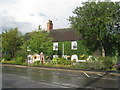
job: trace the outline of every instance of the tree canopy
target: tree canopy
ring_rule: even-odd
[[[8,60],[16,56],[15,55],[15,54],[18,49],[19,51],[21,44],[22,46],[22,41],[21,36],[22,36],[20,32],[19,33],[18,28],[13,28],[15,29],[12,28],[8,30],[5,30],[5,32],[2,32],[1,36],[2,34],[2,50],[3,56],[5,56]]]
[[[84,38],[85,39],[91,41],[95,41],[99,42],[99,43],[101,47],[102,55],[105,56],[106,41],[108,42],[112,42],[115,38],[115,34],[116,36],[119,32],[119,30],[115,27],[119,21],[120,13],[120,9],[119,11],[120,6],[119,3],[115,2],[85,2],[82,7],[78,7],[72,12],[76,15],[70,17],[69,20],[72,28],[73,27],[77,29],[80,34],[81,32]]]
[[[23,46],[28,49],[30,49],[31,53],[35,54],[34,53],[40,54],[40,52],[43,52],[45,54],[50,54],[52,51],[52,38],[48,37],[48,33],[47,33],[44,31],[40,29],[41,30],[30,32],[32,33],[28,36],[30,37],[28,41],[27,39],[27,41]]]

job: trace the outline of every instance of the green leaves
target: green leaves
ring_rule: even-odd
[[[38,53],[43,52],[45,54],[50,54],[48,53],[52,52],[52,38],[47,37],[48,35],[49,34],[43,31],[35,31],[29,36],[31,37],[29,41],[28,39],[28,44],[30,49],[32,52],[33,53],[37,53],[40,54]]]
[[[22,44],[21,38],[22,36],[20,32],[19,33],[18,28],[14,28],[13,30],[12,28],[9,30],[4,31],[6,32],[2,32],[2,52],[4,57],[4,54],[8,54],[9,56],[10,57],[6,59],[10,59],[15,56],[15,52],[20,49],[20,45]]]
[[[109,41],[111,41],[112,37],[117,34],[114,33],[117,32],[118,34],[118,29],[115,29],[115,24],[119,22],[118,18],[120,17],[120,14],[117,13],[120,13],[120,9],[119,11],[120,5],[118,3],[110,2],[97,2],[99,3],[93,2],[85,2],[82,7],[78,7],[72,12],[76,15],[69,17],[70,24],[71,22],[71,27],[76,28],[80,34],[81,33],[83,35],[84,39],[89,40],[95,40],[99,42],[106,43],[106,40]],[[109,40],[108,40],[108,36],[109,36]]]

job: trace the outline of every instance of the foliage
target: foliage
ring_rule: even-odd
[[[97,60],[103,61],[102,62],[105,66],[107,68],[112,68],[113,66],[113,58],[109,57],[101,57]]]
[[[62,57],[62,46],[64,42],[64,54],[67,55],[72,56],[70,55],[77,54],[79,56],[83,54],[89,54],[89,49],[85,46],[85,42],[83,40],[79,40],[77,41],[78,47],[77,48],[79,49],[75,50],[72,50],[71,47],[71,41],[62,42],[58,42],[58,51],[54,50],[53,53],[53,55],[59,55],[59,57]]]
[[[14,61],[2,61],[2,64],[14,64],[16,62]]]
[[[14,28],[13,30],[12,28],[9,30],[5,30],[5,32],[2,32],[2,49],[3,57],[8,57],[4,59],[9,60],[14,57],[15,57],[15,54],[17,50],[19,50],[22,43],[22,39],[21,41],[22,36],[20,32],[19,33],[18,28]]]
[[[76,67],[79,68],[83,69],[87,69],[90,70],[88,69],[97,70],[106,70],[106,68],[104,64],[100,61],[94,61],[90,62],[87,62],[77,63]]]
[[[25,61],[23,58],[24,57],[17,57],[13,59],[15,65],[16,64],[22,65]]]
[[[61,65],[70,65],[71,63],[71,61],[69,60],[64,59],[66,58],[60,58],[57,63]]]
[[[7,55],[3,55],[2,58],[6,61],[10,61],[11,59],[11,55],[9,54],[5,54]]]
[[[94,42],[92,43],[96,42],[100,43],[98,44],[101,48],[102,55],[105,56],[106,51],[105,47],[106,48],[110,42],[111,43],[113,44],[113,41],[112,43],[114,36],[115,38],[116,33],[118,33],[118,29],[115,29],[115,25],[118,23],[119,17],[120,14],[117,13],[120,13],[119,7],[120,9],[119,3],[115,2],[117,3],[111,2],[87,2],[82,4],[84,5],[82,7],[78,7],[72,12],[76,15],[71,17],[70,16],[69,20],[71,24],[72,27],[77,29],[79,33],[83,35],[83,38],[87,41]],[[95,45],[94,43],[93,45]]]
[[[39,61],[35,61],[34,64],[35,65],[41,64],[40,63],[40,59]]]
[[[24,66],[28,66],[29,65],[25,62],[21,64]]]
[[[48,33],[45,32],[41,30],[37,30],[39,31],[33,31],[30,35],[30,39],[26,41],[28,42],[26,43],[24,43],[22,47],[22,48],[27,49],[28,46],[31,51],[30,53],[36,53],[40,54],[38,53],[43,52],[45,56],[46,55],[50,55],[52,51],[52,38],[46,36],[48,36]]]
[[[87,60],[88,56],[88,55],[83,54],[79,56],[79,60]]]
[[[19,50],[18,50],[15,55],[15,58],[19,57],[23,57],[21,58],[26,59],[28,54],[29,53],[25,50],[21,50],[23,49]]]
[[[66,58],[53,58],[52,61],[53,64],[66,65],[70,65],[71,63],[71,61],[69,60],[64,59]]]
[[[58,64],[58,60],[60,60],[60,58],[53,58],[51,63],[54,64]]]

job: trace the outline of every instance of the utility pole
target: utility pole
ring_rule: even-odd
[[[64,55],[64,43],[62,44],[63,50],[63,57]]]

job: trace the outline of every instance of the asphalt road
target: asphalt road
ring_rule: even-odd
[[[102,74],[98,72],[99,73],[94,73],[80,72],[68,71],[50,70],[37,69],[27,68],[15,67],[3,66],[2,71],[3,69],[2,80],[2,87],[5,88],[115,88],[115,89],[120,87],[119,78],[119,76],[110,75],[109,73],[104,73]]]

